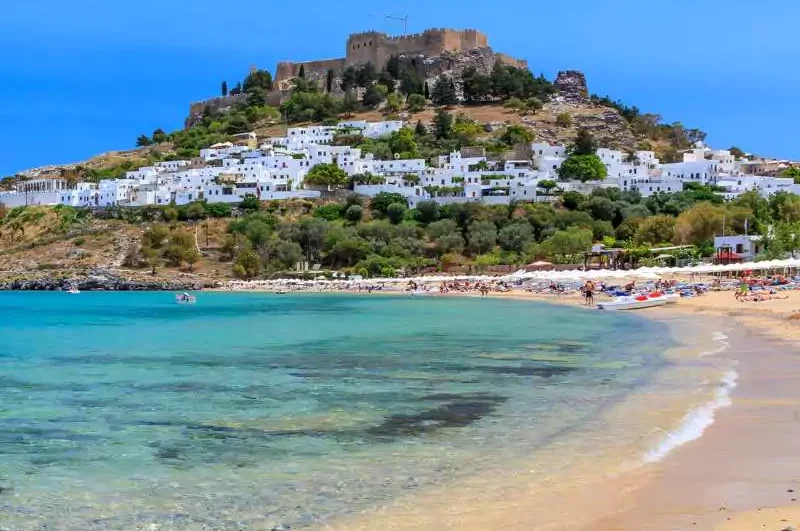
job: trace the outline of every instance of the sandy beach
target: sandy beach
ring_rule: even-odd
[[[800,322],[792,317],[800,305],[800,293],[789,291],[787,299],[756,302],[738,302],[731,292],[718,292],[679,301],[673,308],[645,310],[650,318],[690,326],[714,338],[714,343],[688,345],[678,356],[688,356],[711,368],[733,368],[724,394],[704,398],[714,407],[698,407],[698,398],[676,397],[665,393],[639,398],[610,412],[598,421],[620,428],[609,431],[616,439],[606,441],[613,451],[598,451],[604,440],[572,441],[569,448],[553,448],[546,451],[573,451],[574,458],[568,470],[549,468],[540,454],[533,463],[517,463],[505,477],[476,477],[392,503],[378,511],[336,521],[324,528],[331,530],[427,530],[450,529],[476,530],[495,529],[520,530],[652,530],[717,529],[724,531],[800,528],[800,502],[796,501],[800,485],[800,465],[795,446],[800,437],[800,355]],[[651,446],[657,439],[651,434],[633,435],[629,419],[642,417],[667,431],[680,428],[688,442],[667,440],[668,448],[651,463],[641,457],[643,438]],[[576,296],[561,297],[523,292],[492,293],[492,296],[581,305]],[[681,378],[681,372],[668,372],[662,385],[668,388],[670,378]]]

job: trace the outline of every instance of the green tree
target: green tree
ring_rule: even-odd
[[[530,97],[525,101],[527,109],[531,113],[535,114],[544,108],[544,104],[540,98],[536,97]]]
[[[525,103],[521,99],[513,97],[505,101],[503,105],[504,108],[509,109],[516,112],[519,112],[525,109],[526,107]]]
[[[369,86],[377,80],[377,73],[373,64],[369,62],[357,68],[355,76],[356,85],[365,88]]]
[[[335,203],[331,203],[315,208],[313,212],[314,217],[320,218],[329,221],[335,221],[341,219],[343,213],[343,209],[341,204]]]
[[[464,240],[460,232],[453,232],[437,237],[434,241],[434,250],[437,256],[441,256],[448,253],[461,254],[464,249]]]
[[[488,252],[493,249],[497,241],[497,229],[494,223],[490,221],[475,221],[469,225],[468,239],[470,251],[474,254],[480,254]]]
[[[187,218],[190,220],[194,220],[203,219],[207,217],[206,208],[202,202],[194,202],[189,204],[186,211]]]
[[[146,135],[140,135],[136,140],[136,146],[138,147],[142,147],[150,145],[152,142],[148,136]]]
[[[427,81],[424,84],[424,96],[428,101],[430,98],[430,94],[429,85]]]
[[[358,223],[363,219],[364,211],[363,207],[356,205],[352,205],[345,210],[344,216],[346,220],[353,224]]]
[[[501,229],[498,234],[498,240],[500,245],[503,250],[521,253],[534,241],[534,232],[532,227],[529,222],[523,219],[512,222]]]
[[[792,167],[785,169],[782,173],[782,177],[793,178],[795,183],[796,184],[800,184],[800,167]]]
[[[226,81],[222,81],[221,88],[221,95],[224,97],[228,95],[228,88],[227,83]]]
[[[615,237],[617,241],[624,241],[633,240],[639,227],[645,218],[639,217],[631,217],[624,220],[615,230]]]
[[[675,233],[675,227],[676,221],[674,217],[666,215],[657,215],[642,219],[634,235],[634,240],[636,244],[641,245],[647,244],[654,245],[673,241]]]
[[[407,204],[406,198],[402,195],[397,193],[380,192],[370,200],[370,210],[374,217],[386,217],[388,212],[388,206],[394,203]]]
[[[251,194],[247,194],[242,198],[242,202],[240,204],[241,209],[246,212],[255,212],[261,209],[261,203],[259,199],[255,195]]]
[[[407,206],[403,203],[391,203],[387,209],[387,217],[392,224],[397,225],[401,223],[405,217],[407,210]]]
[[[424,137],[428,133],[427,129],[420,119],[419,121],[418,119],[416,126],[415,127],[415,135],[419,137]]]
[[[169,235],[168,228],[160,224],[155,224],[145,231],[142,236],[142,243],[143,247],[147,247],[155,249],[161,249],[167,242]]]
[[[713,205],[703,201],[694,205],[679,215],[675,221],[674,238],[675,243],[698,245],[713,240],[714,236],[723,232],[723,224],[726,220],[727,209],[722,206]],[[727,233],[732,232],[729,226]]]
[[[305,69],[304,65],[301,64],[297,77],[303,79],[306,77],[305,74]]]
[[[436,139],[447,139],[451,136],[453,125],[453,119],[452,115],[441,108],[438,108],[433,119],[434,132]]]
[[[528,144],[534,140],[534,132],[522,125],[509,125],[499,138],[500,141],[508,146],[514,146],[520,144]]]
[[[345,94],[343,99],[342,106],[342,110],[347,117],[351,116],[354,111],[358,110],[358,100],[356,95],[352,90],[348,90]]]
[[[492,81],[490,77],[480,74],[475,67],[467,67],[462,73],[462,87],[464,98],[466,103],[471,104],[481,103],[491,98],[492,94]]]
[[[732,155],[737,159],[741,159],[746,158],[746,155],[744,151],[737,147],[733,146],[729,150],[731,154]]]
[[[598,156],[594,155],[575,155],[573,154],[563,161],[558,171],[559,177],[563,180],[577,179],[583,182],[595,180],[603,180],[607,175],[607,169]]]
[[[575,155],[594,155],[597,148],[595,140],[592,134],[588,130],[581,128],[578,132],[574,143],[572,147],[571,153]]]
[[[271,73],[266,70],[258,69],[250,72],[244,80],[241,88],[242,92],[248,92],[257,87],[269,92],[273,89],[273,81]]]
[[[246,249],[238,254],[233,269],[233,273],[237,278],[250,279],[257,277],[261,273],[262,267],[260,258],[256,252],[251,249]]]
[[[537,188],[542,189],[545,193],[545,195],[549,195],[558,185],[556,181],[552,180],[542,180],[537,183]]]
[[[574,227],[563,230],[556,231],[543,245],[547,252],[552,256],[572,257],[589,250],[591,247],[593,239],[593,232],[589,229]]]
[[[184,262],[188,264],[191,271],[193,267],[193,264],[200,260],[200,256],[196,249],[194,235],[184,232],[176,232],[172,232],[169,245],[163,250],[163,256],[171,266],[180,267]]]
[[[423,95],[419,94],[410,94],[407,99],[407,105],[409,112],[415,113],[420,112],[425,108],[426,101]]]
[[[158,128],[153,132],[152,137],[152,142],[156,144],[159,144],[164,142],[168,139],[166,134],[162,129]]]
[[[413,132],[409,129],[404,127],[398,131],[393,132],[390,136],[389,141],[389,147],[393,154],[400,155],[401,158],[415,158],[417,155],[417,143]]]
[[[402,109],[403,103],[402,97],[398,94],[393,92],[386,97],[386,111],[390,113],[397,113]]]
[[[439,219],[439,205],[434,201],[419,201],[416,206],[416,217],[419,222],[423,224],[431,224],[435,222]]]
[[[614,220],[618,212],[616,204],[606,197],[597,196],[593,196],[583,203],[581,208],[589,213],[596,220],[610,221]]]
[[[794,223],[800,221],[800,196],[782,191],[780,191],[770,196],[769,203],[772,214],[772,219],[780,222],[789,223]]]
[[[362,102],[365,106],[373,108],[379,104],[384,101],[384,94],[378,89],[379,85],[369,85],[364,93]]]
[[[337,189],[346,185],[348,181],[348,177],[346,172],[333,163],[320,163],[311,168],[306,176],[305,181],[309,184],[328,187],[328,189]]]
[[[208,215],[213,218],[226,218],[231,216],[232,210],[231,205],[227,203],[208,203],[205,205],[205,209]]]
[[[561,113],[556,116],[556,125],[560,127],[565,128],[571,127],[572,123],[572,119],[570,114],[565,112],[566,113]]]
[[[561,203],[563,207],[569,210],[576,210],[581,209],[582,205],[586,202],[586,196],[576,191],[569,191],[564,193],[561,197]]]
[[[331,92],[332,92],[334,77],[334,72],[332,69],[328,69],[326,73],[326,92],[330,93]]]
[[[766,232],[768,226],[771,222],[770,202],[757,191],[751,190],[741,194],[731,202],[734,205],[748,210],[753,214],[748,220],[748,232],[755,234],[761,234]]]
[[[453,105],[457,103],[457,95],[453,79],[443,74],[436,79],[431,95],[431,99],[435,105],[444,106]]]

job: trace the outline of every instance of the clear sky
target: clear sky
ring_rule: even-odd
[[[402,33],[402,23],[384,19],[385,14],[410,14],[409,33],[432,27],[483,29],[495,50],[528,59],[531,69],[552,79],[559,69],[579,69],[586,73],[590,91],[620,99],[666,119],[708,131],[708,141],[715,147],[739,146],[749,152],[800,159],[797,125],[800,121],[800,43],[796,21],[800,20],[800,3],[796,0],[588,0],[506,0],[500,3],[473,0],[335,1],[213,0],[33,0],[5,8],[0,19],[0,177],[34,166],[77,161],[107,150],[132,148],[136,136],[162,126],[167,131],[181,127],[190,102],[217,95],[223,78],[232,86],[253,64],[273,71],[278,60],[307,60],[343,56],[347,34],[368,29]]]

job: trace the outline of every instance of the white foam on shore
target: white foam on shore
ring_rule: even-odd
[[[729,337],[727,335],[719,331],[715,331],[712,335],[712,340],[719,345],[708,351],[701,352],[699,355],[701,357],[712,356],[720,353],[726,349],[730,344],[726,341]]]
[[[645,463],[651,463],[659,461],[665,457],[672,451],[682,445],[699,438],[714,421],[715,414],[718,409],[731,405],[731,392],[736,386],[738,374],[735,370],[729,370],[722,378],[713,398],[710,402],[692,409],[685,415],[677,429],[667,434],[665,439],[654,448],[647,452],[643,459]]]

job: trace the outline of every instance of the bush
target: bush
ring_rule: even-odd
[[[399,203],[393,203],[388,206],[386,214],[388,218],[391,223],[396,225],[402,222],[405,217],[407,209],[405,204]]]
[[[571,116],[567,113],[562,113],[556,116],[556,125],[566,128],[572,126],[572,120]]]
[[[335,221],[341,219],[342,215],[342,205],[335,203],[331,203],[326,205],[321,206],[315,209],[313,213],[314,217],[315,217],[329,221]]]
[[[426,102],[425,97],[420,94],[409,94],[407,101],[407,106],[409,111],[413,113],[417,112],[421,112],[425,108]]]
[[[345,218],[348,221],[352,223],[357,223],[361,221],[363,217],[364,211],[363,207],[354,204],[347,208],[344,214]]]
[[[205,205],[205,210],[208,215],[213,218],[226,218],[231,216],[232,212],[232,208],[230,204],[226,203],[209,203]]]
[[[239,254],[233,267],[233,273],[238,278],[249,279],[254,278],[261,273],[262,266],[260,258],[257,253],[250,249],[246,249]]]
[[[85,238],[81,237],[77,237],[73,242],[75,246],[81,246],[85,244]]]

